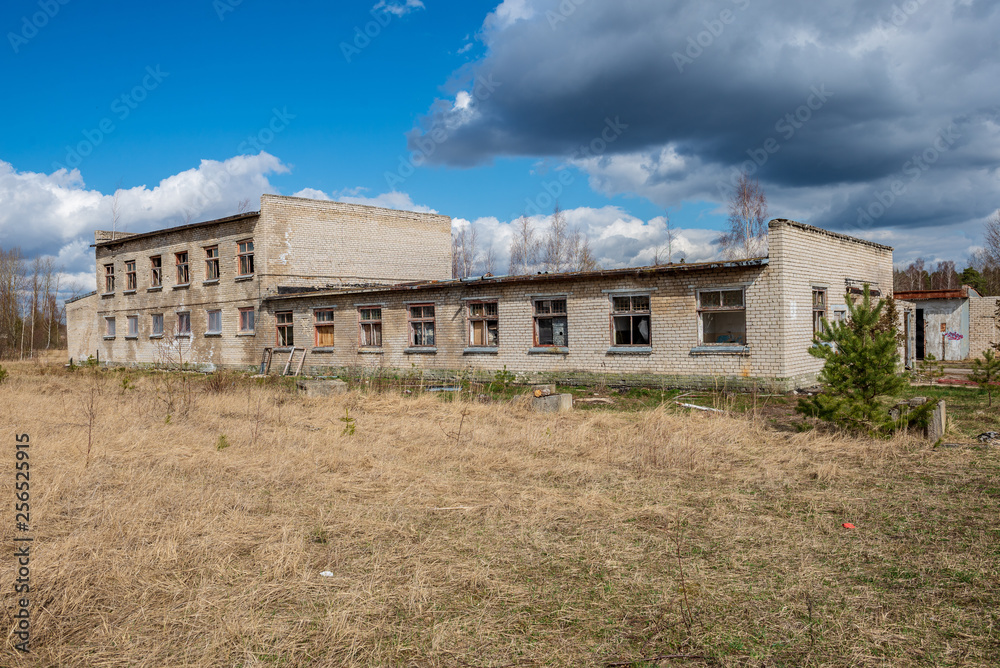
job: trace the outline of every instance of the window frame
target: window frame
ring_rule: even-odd
[[[103,265],[105,270],[105,290],[104,294],[113,294],[115,291],[115,267],[113,263]]]
[[[256,312],[255,307],[243,307],[238,309],[240,315],[238,335],[251,335],[255,334]],[[250,315],[250,327],[245,329],[246,320],[245,316],[249,313]]]
[[[112,339],[116,338],[116,320],[115,316],[104,316],[105,326],[104,339]]]
[[[126,281],[125,288],[125,292],[135,292],[137,289],[136,260],[127,260],[124,262],[125,268],[125,277]]]
[[[162,268],[162,255],[157,255],[155,256],[150,256],[151,288],[162,287],[162,281],[163,277]]]
[[[218,244],[204,248],[206,255],[205,261],[206,266],[205,282],[215,282],[220,279],[221,271]]]
[[[204,334],[206,336],[216,336],[222,334],[222,309],[206,309],[206,330]],[[218,316],[218,329],[212,329],[212,320],[213,314]]]
[[[431,349],[436,347],[436,304],[432,302],[416,303],[406,304],[409,348]],[[414,316],[413,309],[421,309],[419,316]],[[428,332],[427,325],[429,325],[430,343],[426,343]],[[431,310],[430,316],[426,316],[426,308]],[[421,342],[417,343],[419,331]]]
[[[314,348],[333,348],[335,345],[335,324],[334,319],[335,309],[326,307],[313,308],[314,340]],[[321,343],[320,338],[321,332],[325,332],[329,329],[329,343]],[[320,314],[329,315],[329,320],[320,320]]]
[[[466,302],[466,309],[468,328],[468,346],[476,348],[499,348],[499,299],[483,299],[481,300],[473,300]],[[475,342],[475,323],[483,323],[484,343],[480,344]],[[495,343],[489,344],[490,322],[495,322]],[[473,314],[473,306],[483,306],[483,315]],[[491,305],[496,307],[494,315],[490,316],[486,309]]]
[[[188,337],[192,336],[191,325],[190,311],[176,311],[177,321],[175,333],[175,337]],[[186,323],[186,329],[182,329],[182,323]]]
[[[358,324],[359,324],[358,333],[358,345],[362,348],[381,348],[383,345],[383,306],[377,304],[357,306]],[[365,326],[369,327],[374,340],[374,334],[377,330],[377,343],[365,343]],[[364,311],[378,311],[378,317],[366,319],[362,317]]]
[[[251,238],[236,242],[237,251],[236,255],[237,273],[238,278],[252,277],[255,273],[254,254],[254,240]],[[245,267],[249,268],[249,272],[244,272]],[[250,248],[240,248],[248,245]]]
[[[137,339],[139,335],[138,330],[138,314],[126,315],[126,324],[127,322],[125,338],[130,339]]]
[[[651,317],[651,296],[649,292],[638,291],[626,293],[615,293],[609,294],[609,327],[610,345],[615,348],[650,348],[652,344]],[[634,318],[645,318],[647,323],[646,343],[634,343]],[[631,343],[620,343],[615,339],[618,331],[615,327],[616,319],[628,319],[629,324],[628,331]],[[616,310],[615,299],[629,299],[629,308],[625,311]],[[638,298],[645,299],[646,309],[634,309],[633,301]]]
[[[568,298],[564,296],[552,297],[540,297],[531,297],[533,325],[533,343],[535,348],[568,348],[569,344],[568,329]],[[540,320],[552,320],[552,343],[540,343]],[[555,319],[565,319],[564,341],[560,343],[555,343]],[[546,302],[551,304],[562,302],[564,311],[557,311],[539,312],[539,305]]]
[[[276,346],[280,348],[291,348],[295,347],[294,338],[294,311],[290,310],[286,311],[279,311],[275,312],[276,337]],[[285,335],[285,341],[281,340],[283,332]],[[285,317],[288,318],[286,322],[281,319]]]
[[[186,251],[183,251],[175,253],[175,259],[177,286],[184,286],[190,284],[190,276],[189,253]]]
[[[812,307],[813,329],[813,336],[817,335],[824,330],[823,323],[823,319],[827,318],[827,311],[829,307],[828,292],[826,288],[813,286],[812,289]],[[817,307],[817,295],[821,296],[821,302],[820,307]]]
[[[728,287],[715,287],[696,290],[696,306],[698,321],[698,328],[699,346],[708,347],[732,347],[736,346],[742,348],[747,346],[746,287],[747,286],[730,286]],[[743,340],[720,342],[716,341],[710,342],[705,341],[705,315],[714,313],[743,313]],[[727,292],[739,292],[741,296],[741,304],[737,306],[724,306],[725,299],[723,293]],[[719,293],[719,306],[703,306],[703,295],[710,293]]]
[[[153,313],[151,316],[151,331],[150,338],[159,338],[163,336],[164,330],[164,313]],[[157,329],[157,322],[159,326]]]

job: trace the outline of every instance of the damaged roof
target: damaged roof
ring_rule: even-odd
[[[394,284],[346,286],[339,288],[297,287],[278,287],[278,294],[264,297],[263,301],[285,300],[308,296],[359,294],[378,292],[416,291],[436,288],[460,286],[484,286],[515,283],[537,283],[561,280],[615,278],[632,276],[643,277],[675,273],[766,266],[769,262],[767,257],[742,260],[694,263],[679,263],[618,269],[575,272],[543,273],[522,275],[484,276],[459,279],[407,282]]]

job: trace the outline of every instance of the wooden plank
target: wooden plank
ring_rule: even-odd
[[[294,375],[298,377],[301,373],[307,353],[306,349],[303,348],[302,351],[302,357],[301,357]]]
[[[289,356],[288,360],[287,360],[281,375],[283,376],[287,376],[289,370],[295,353],[296,348],[292,346]]]

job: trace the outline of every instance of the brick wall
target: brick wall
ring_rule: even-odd
[[[1000,305],[1000,297],[970,297],[970,321],[969,354],[970,358],[977,358],[994,343],[1000,343],[1000,323],[996,317],[997,309]]]
[[[451,278],[451,218],[442,215],[401,211],[375,207],[263,194],[261,201],[261,217],[259,233],[266,293],[272,293],[275,285],[300,286],[373,282],[383,283],[418,280],[446,280]]]

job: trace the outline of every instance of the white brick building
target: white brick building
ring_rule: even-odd
[[[503,368],[541,380],[696,386],[763,386],[788,389],[814,382],[822,362],[807,353],[818,318],[836,319],[846,312],[845,292],[859,293],[866,283],[876,292],[892,290],[892,248],[786,220],[770,221],[768,257],[732,262],[695,263],[578,273],[450,279],[450,221],[447,217],[265,195],[258,213],[110,240],[107,233],[97,232],[98,292],[67,305],[70,356],[78,360],[97,355],[108,364],[189,364],[201,368],[256,368],[268,347],[284,361],[294,347],[306,373],[326,375],[361,366],[445,376],[460,371],[489,376]],[[245,242],[253,240],[253,268],[247,274]],[[156,258],[160,258],[160,285],[154,285]]]

